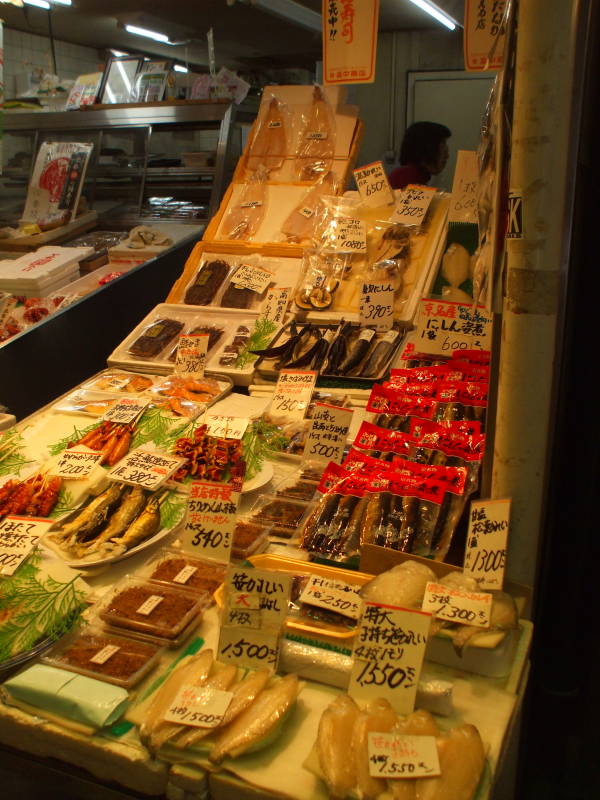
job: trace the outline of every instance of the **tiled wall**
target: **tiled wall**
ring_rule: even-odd
[[[4,27],[4,74],[6,98],[14,97],[17,90],[16,77],[28,74],[35,68],[41,68],[46,72],[52,72],[52,63],[50,42],[49,38]],[[61,79],[75,79],[78,75],[97,71],[102,60],[98,51],[93,48],[77,45],[55,40],[55,48],[58,74]]]

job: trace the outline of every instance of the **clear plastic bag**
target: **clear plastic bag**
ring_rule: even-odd
[[[265,216],[267,203],[267,186],[268,172],[260,166],[242,187],[235,202],[230,203],[229,208],[220,228],[219,237],[231,240],[248,240],[254,237],[260,226]]]
[[[255,132],[250,146],[247,164],[247,171],[252,172],[262,169],[269,173],[280,169],[289,150],[290,122],[291,117],[287,106],[278,99],[272,92],[266,97],[262,97],[261,110],[256,123]]]
[[[335,153],[336,135],[335,114],[321,87],[315,85],[313,90],[312,103],[301,116],[301,121],[294,169],[296,180],[305,181],[314,181],[324,174],[331,170]]]

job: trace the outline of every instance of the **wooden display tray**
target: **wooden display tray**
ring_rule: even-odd
[[[98,213],[92,210],[81,215],[71,222],[58,228],[37,234],[12,238],[0,239],[0,250],[7,252],[20,252],[24,253],[32,251],[42,246],[60,243],[77,235],[92,229],[97,225]]]

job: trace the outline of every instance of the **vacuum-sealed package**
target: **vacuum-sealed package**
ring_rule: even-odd
[[[302,116],[297,150],[295,162],[295,177],[301,181],[314,181],[331,169],[335,155],[336,129],[334,112],[321,87],[314,86],[311,104]]]
[[[282,166],[289,149],[290,115],[286,106],[272,93],[268,102],[264,105],[264,99],[256,124],[254,136],[250,145],[246,169],[252,172],[262,169],[268,172],[279,170]]]
[[[263,168],[258,168],[244,185],[235,202],[230,205],[220,229],[219,235],[226,239],[235,240],[247,240],[253,238],[260,226],[266,213],[267,197],[267,186],[268,172]]]
[[[300,202],[290,213],[281,227],[282,234],[286,241],[299,244],[308,243],[315,244],[314,239],[316,232],[321,224],[324,211],[323,197],[331,195],[335,195],[339,188],[339,183],[332,171],[328,171],[323,173],[303,197]]]

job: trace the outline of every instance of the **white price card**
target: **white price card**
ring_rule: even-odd
[[[310,577],[300,596],[300,602],[315,606],[341,614],[355,620],[359,618],[362,612],[363,602],[360,596],[360,587],[338,580],[315,575]]]
[[[304,450],[303,460],[314,460],[327,462],[333,461],[339,465],[342,461],[354,410],[322,403],[316,403]]]
[[[434,736],[388,733],[368,732],[368,745],[369,773],[371,777],[379,778],[394,779],[433,777],[441,774],[436,740]]]
[[[51,475],[67,479],[86,479],[99,462],[102,457],[102,453],[88,450],[67,449],[61,454],[55,467],[50,468]]]
[[[239,494],[231,483],[222,483],[194,481],[191,485],[187,505],[187,514],[184,528],[180,537],[182,548],[185,552],[200,555],[214,561],[228,563],[230,560],[233,535],[235,529]]]
[[[235,272],[231,280],[232,284],[241,289],[248,289],[261,295],[274,277],[274,273],[261,267],[242,263]]]
[[[221,724],[225,714],[233,698],[233,693],[209,686],[205,687],[190,685],[183,685],[163,717],[167,721],[176,722],[188,726],[204,728],[214,728]]]
[[[432,614],[437,618],[460,624],[464,624],[484,628],[488,628],[490,624],[490,617],[492,601],[492,595],[488,593],[472,592],[457,589],[435,582],[428,582],[426,586],[422,609]]]
[[[477,200],[479,176],[477,155],[476,151],[458,150],[448,217],[448,222],[462,222],[478,224],[477,212]]]
[[[300,420],[304,418],[313,393],[318,373],[315,371],[283,370],[280,371],[273,398],[270,405],[270,412],[273,417],[280,416]]]
[[[362,326],[368,325],[380,332],[388,331],[393,327],[394,315],[394,299],[396,288],[396,280],[388,279],[384,281],[363,281],[361,287],[361,293],[359,301],[359,319]]]
[[[280,630],[272,628],[268,629],[248,630],[227,626],[222,626],[220,633],[218,651],[218,660],[222,662],[233,663],[239,666],[254,669],[259,669],[263,667],[270,667],[276,671],[278,662]]]
[[[7,515],[0,523],[0,575],[7,576],[12,575],[20,564],[24,561],[53,523],[53,520],[15,515]]]
[[[290,287],[282,288],[270,288],[263,303],[260,314],[261,318],[269,320],[277,324],[281,323],[286,313],[287,309],[289,296],[291,291]]]
[[[399,714],[408,714],[414,710],[417,688],[430,628],[431,614],[422,611],[366,602],[354,642],[353,663],[348,692],[355,699],[366,700],[385,697]]]
[[[511,503],[510,499],[472,501],[470,506],[469,521],[464,563],[464,572],[474,578],[482,589],[502,590],[506,561]]]
[[[218,438],[241,439],[246,431],[250,420],[247,418],[231,416],[207,412],[205,419],[205,423],[207,426],[207,435]]]
[[[377,207],[392,204],[394,201],[394,196],[381,161],[377,161],[353,170],[354,176],[360,196],[365,204],[372,207]]]
[[[209,340],[209,334],[186,334],[179,337],[174,372],[181,375],[193,375],[201,378],[204,374]]]
[[[150,401],[137,398],[124,397],[120,399],[103,414],[101,421],[126,424],[131,423],[143,413]]]
[[[148,616],[164,601],[164,597],[160,595],[151,595],[137,608],[135,613],[144,616]]]
[[[491,350],[492,338],[493,315],[482,306],[475,307],[466,303],[437,301],[425,298],[420,300],[415,336],[415,346],[418,351],[449,357],[462,350]]]
[[[362,220],[354,218],[344,217],[339,220],[337,225],[331,234],[330,243],[326,243],[326,249],[337,253],[366,253],[367,249],[366,234],[366,228],[365,224]]]
[[[115,645],[107,645],[95,653],[95,655],[90,658],[90,663],[101,665],[105,664],[110,658],[118,652],[121,648]]]
[[[249,567],[230,567],[228,571],[224,582],[226,599],[225,604],[226,612],[232,609],[241,610],[251,610],[260,612],[260,624],[263,629],[270,628],[279,629],[287,616],[289,596],[291,591],[292,577],[288,574]]]
[[[421,225],[431,202],[436,192],[435,188],[412,184],[409,184],[402,192],[399,198],[396,199],[394,211],[390,217],[390,221],[397,224],[414,225]]]
[[[153,451],[137,448],[131,451],[106,474],[109,479],[133,485],[139,485],[148,490],[154,491],[170,478],[177,469],[185,462],[184,458],[168,455],[157,451]]]

